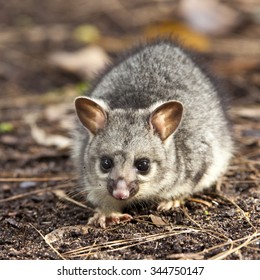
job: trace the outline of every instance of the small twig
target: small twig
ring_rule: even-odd
[[[57,181],[64,181],[69,180],[73,180],[76,178],[66,177],[67,178],[61,177],[42,177],[44,178],[38,177],[25,177],[21,178],[0,178],[0,183],[13,182],[22,182],[26,181],[40,182]]]
[[[212,204],[209,202],[204,200],[191,197],[191,198],[186,199],[189,201],[190,201],[205,205],[205,206],[210,207],[212,207]]]
[[[37,190],[32,191],[16,195],[3,199],[0,200],[0,203],[7,202],[22,198],[30,196],[30,195],[48,192],[53,192],[54,189],[50,187],[48,188]],[[61,186],[59,186],[59,188],[68,187],[71,185],[65,184]]]

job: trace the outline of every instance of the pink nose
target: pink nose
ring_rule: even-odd
[[[130,195],[129,191],[126,181],[123,179],[119,179],[116,184],[116,186],[112,193],[113,197],[115,197],[117,199],[123,200],[129,198],[129,193]]]

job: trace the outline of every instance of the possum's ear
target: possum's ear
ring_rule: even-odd
[[[107,120],[107,114],[104,108],[95,101],[89,98],[82,96],[75,98],[75,106],[77,115],[82,124],[93,134],[96,135],[98,131],[99,130],[105,127]]]
[[[169,136],[175,132],[179,126],[182,118],[183,112],[183,104],[177,101],[170,101],[165,103],[164,103],[156,108],[154,110],[151,114],[149,119],[149,123],[152,128],[157,133],[158,133],[162,141],[166,140]]]

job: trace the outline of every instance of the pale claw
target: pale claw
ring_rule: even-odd
[[[112,225],[118,224],[122,222],[126,222],[132,220],[133,218],[131,215],[127,214],[117,213],[113,213],[108,216],[99,212],[96,212],[93,217],[89,219],[88,224],[91,225],[99,226],[103,228],[106,228],[107,226]]]
[[[158,211],[168,211],[172,209],[177,208],[181,206],[181,201],[179,200],[172,200],[170,201],[164,201],[160,202],[157,208]]]

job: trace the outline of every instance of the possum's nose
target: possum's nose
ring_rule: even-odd
[[[116,199],[118,199],[123,200],[128,198],[130,194],[129,189],[128,189],[126,181],[123,179],[119,179],[116,184],[115,190],[114,188],[112,194]]]
[[[138,189],[138,185],[136,181],[135,181],[128,183],[127,182],[125,179],[121,178],[120,178],[117,180],[109,179],[107,187],[110,194],[115,198],[119,200],[125,200],[133,196],[137,193]]]

